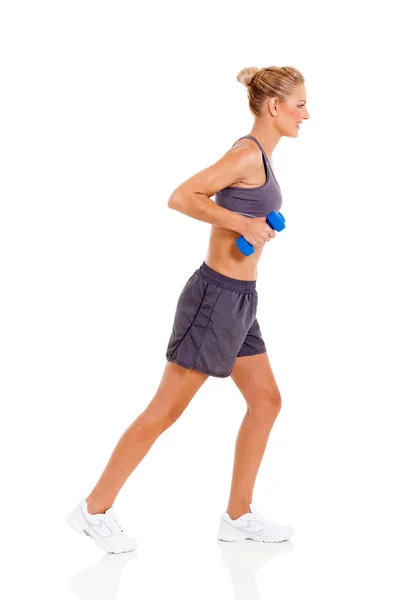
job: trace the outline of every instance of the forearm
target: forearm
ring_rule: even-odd
[[[206,195],[199,193],[186,194],[184,197],[171,197],[168,203],[169,207],[195,219],[223,228],[235,231],[241,233],[249,218],[219,206],[210,198]]]

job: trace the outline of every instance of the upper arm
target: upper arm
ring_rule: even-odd
[[[178,186],[171,195],[170,201],[184,195],[194,193],[199,193],[204,194],[211,198],[216,192],[229,186],[237,183],[259,168],[262,160],[262,156],[257,148],[245,146],[233,147],[220,158],[217,162],[193,175]]]

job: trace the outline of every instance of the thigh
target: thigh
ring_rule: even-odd
[[[235,362],[231,375],[232,379],[243,395],[248,405],[249,409],[256,409],[266,403],[275,403],[280,404],[280,393],[272,369],[267,352],[246,356],[238,357]]]
[[[147,415],[157,419],[168,416],[173,420],[180,416],[200,388],[208,378],[209,376],[198,371],[188,369],[173,363],[167,361],[165,367],[162,377],[157,390],[153,398],[146,409]]]

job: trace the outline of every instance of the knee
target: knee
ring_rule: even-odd
[[[157,411],[147,410],[142,413],[138,426],[144,433],[157,431],[158,435],[167,429],[179,418],[181,411],[174,409],[163,411]]]
[[[180,417],[182,415],[183,411],[181,408],[177,407],[178,408],[172,408],[166,412],[163,416],[161,420],[165,429],[166,429],[176,422]]]
[[[248,410],[251,414],[256,414],[261,416],[266,415],[272,416],[270,414],[277,416],[281,409],[282,403],[281,395],[279,389],[275,388],[273,389],[266,389],[257,393],[257,395],[247,402]]]

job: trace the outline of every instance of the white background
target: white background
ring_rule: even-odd
[[[238,599],[309,598],[399,597],[398,567],[399,346],[398,188],[399,84],[394,3],[318,2],[156,2],[148,4],[112,1],[27,2],[4,0],[0,12],[1,219],[0,224],[2,532],[7,597],[152,599],[157,597]],[[91,491],[121,434],[153,397],[162,374],[177,299],[184,283],[205,258],[210,226],[166,207],[170,194],[182,181],[219,159],[253,124],[244,88],[235,78],[242,67],[294,66],[304,74],[310,120],[303,123],[297,138],[283,138],[273,152],[274,171],[282,189],[287,228],[266,246],[258,268],[258,317],[283,402],[258,475],[253,501],[266,518],[295,526],[293,541],[285,544],[224,544],[215,540],[219,518],[227,505],[235,440],[246,406],[232,379],[209,378],[177,423],[161,436],[123,488],[115,503],[124,529],[139,539],[138,551],[124,556],[106,555],[88,539],[77,535],[62,519]]]

